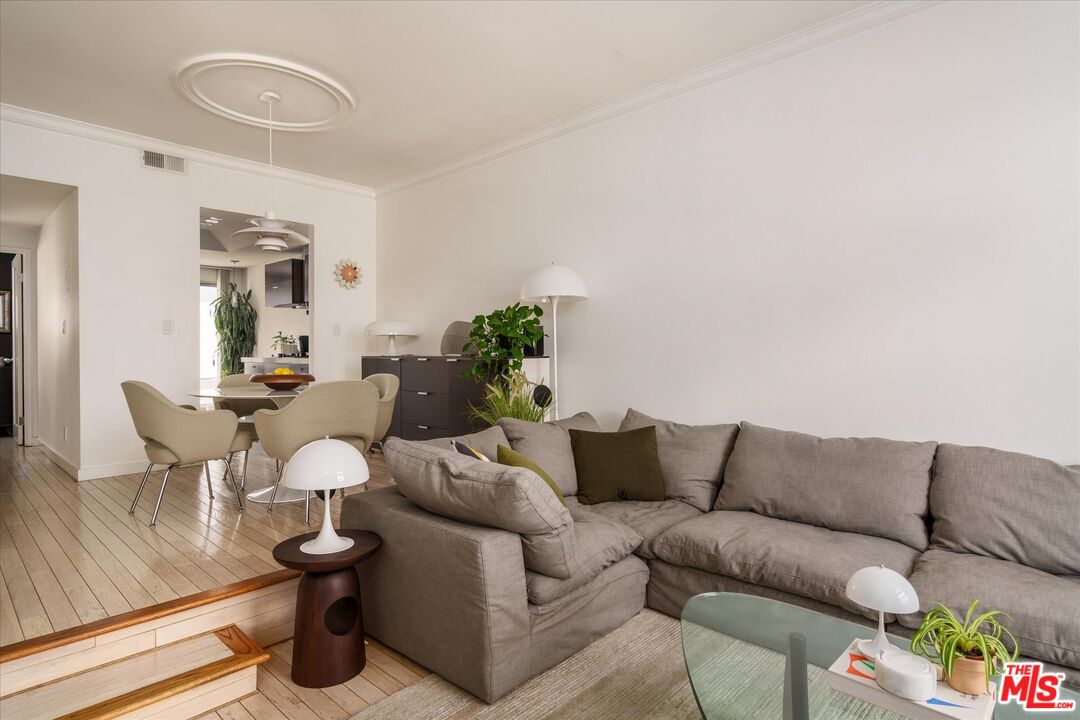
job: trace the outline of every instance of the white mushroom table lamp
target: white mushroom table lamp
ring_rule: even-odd
[[[302,544],[299,549],[305,553],[317,555],[339,552],[350,548],[354,543],[353,539],[337,535],[331,521],[330,499],[331,491],[366,483],[369,478],[368,466],[361,452],[347,442],[325,437],[305,445],[296,452],[286,466],[282,484],[293,489],[308,491],[324,491],[324,515],[321,529],[317,537]]]
[[[898,573],[881,565],[862,568],[856,572],[849,578],[844,592],[848,598],[859,605],[878,611],[878,630],[873,640],[861,640],[858,645],[860,652],[872,659],[885,650],[892,647],[887,638],[884,625],[884,613],[907,614],[915,612],[919,609],[919,600],[915,590],[908,580]]]

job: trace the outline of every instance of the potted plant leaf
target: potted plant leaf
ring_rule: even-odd
[[[999,617],[1011,618],[1006,612],[995,610],[975,614],[979,599],[972,602],[962,620],[941,602],[926,614],[920,627],[911,640],[911,651],[917,655],[921,655],[942,666],[948,685],[959,692],[975,695],[986,693],[990,679],[997,672],[1003,671],[1006,663],[1015,661],[1019,653],[1018,643],[1012,633],[999,622]],[[1006,636],[1014,649],[1010,651],[1004,641]]]
[[[485,386],[483,400],[480,405],[469,404],[467,411],[470,418],[488,426],[494,426],[500,418],[506,417],[535,422],[543,422],[547,407],[550,403],[550,392],[544,385],[530,382],[522,372],[516,371],[505,376],[499,381],[488,382]]]
[[[499,382],[522,369],[526,348],[534,346],[545,336],[540,319],[544,311],[537,305],[528,306],[516,303],[501,310],[497,309],[487,315],[477,315],[474,319],[469,341],[463,347],[464,352],[474,351],[478,359],[463,374],[485,382]]]
[[[230,283],[229,287],[221,291],[212,304],[213,319],[218,338],[217,350],[221,362],[220,373],[222,378],[243,372],[242,357],[253,354],[256,344],[256,326],[258,314],[251,302],[251,290],[241,293],[235,283]]]

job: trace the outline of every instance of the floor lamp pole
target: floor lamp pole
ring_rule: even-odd
[[[551,386],[552,394],[553,420],[559,420],[558,372],[557,339],[557,311],[559,296],[549,296],[549,300],[552,308],[552,353]]]

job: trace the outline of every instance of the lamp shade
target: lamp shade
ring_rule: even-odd
[[[282,483],[288,487],[301,490],[326,490],[343,488],[365,483],[369,480],[369,470],[362,453],[350,444],[340,440],[325,438],[310,443],[300,448],[287,463]]]
[[[564,302],[582,300],[588,298],[588,293],[584,280],[574,271],[566,266],[551,264],[540,268],[533,272],[526,280],[521,289],[520,296],[522,300],[537,301],[555,297]]]
[[[399,336],[414,337],[420,335],[417,327],[411,323],[400,321],[384,320],[370,322],[365,329],[365,334],[371,336]]]
[[[908,580],[898,573],[881,565],[862,568],[855,572],[849,579],[846,585],[845,593],[848,598],[859,605],[884,613],[905,614],[916,612],[919,608],[919,600],[915,590]]]

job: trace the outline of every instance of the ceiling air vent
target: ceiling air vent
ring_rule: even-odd
[[[145,167],[153,168],[181,174],[186,174],[186,161],[182,158],[151,151],[145,149],[142,153],[142,162]]]

